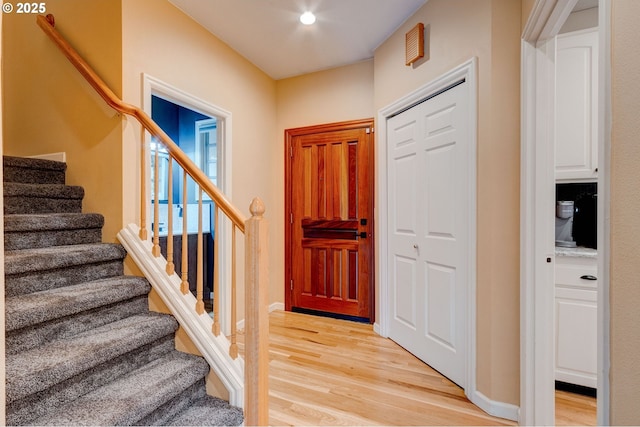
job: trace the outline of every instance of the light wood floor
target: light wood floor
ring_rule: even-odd
[[[596,398],[571,393],[564,391],[556,390],[555,400],[556,404],[556,426],[573,426],[577,425],[586,426],[593,426],[597,425],[597,409]]]
[[[463,390],[390,340],[381,337],[374,333],[371,325],[280,311],[270,313],[270,425],[516,425],[511,421],[489,416],[466,399]],[[556,425],[596,425],[596,399],[561,391],[556,391]],[[242,351],[242,334],[238,340]]]
[[[270,316],[270,425],[515,425],[510,421],[491,417],[468,401],[460,388],[394,343],[374,333],[370,325],[275,310]]]

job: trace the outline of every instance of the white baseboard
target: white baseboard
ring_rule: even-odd
[[[276,310],[284,310],[284,303],[280,302],[276,302],[269,305],[269,312],[272,312]]]
[[[477,390],[467,395],[470,401],[484,411],[493,416],[518,422],[519,418],[519,407],[515,405],[502,402],[495,401],[489,398]]]
[[[377,334],[383,337],[384,337],[382,333],[381,332],[381,325],[377,322],[376,321],[373,325],[373,331]],[[387,337],[386,337],[384,338],[389,338]]]
[[[276,302],[269,305],[269,311],[270,313],[276,310],[284,310],[284,303],[280,302]],[[245,320],[243,319],[237,322],[237,329],[240,330],[244,329]]]
[[[43,154],[39,155],[29,156],[26,157],[32,158],[48,160],[56,161],[61,162],[66,162],[66,152],[58,152],[56,153]]]

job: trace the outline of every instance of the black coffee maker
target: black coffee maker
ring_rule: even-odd
[[[575,201],[575,208],[573,230],[573,236],[577,245],[597,249],[597,193],[584,192],[578,195]]]

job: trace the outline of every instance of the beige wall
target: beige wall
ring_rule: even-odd
[[[640,179],[640,145],[637,138],[640,133],[640,87],[637,78],[640,67],[640,52],[637,47],[640,42],[637,19],[640,14],[640,3],[636,0],[613,0],[612,5],[611,33],[612,39],[612,131],[611,154],[611,246],[610,272],[611,350],[611,425],[640,425],[640,329],[640,245],[640,198],[638,194]]]
[[[374,117],[373,98],[373,59],[355,64],[277,81],[277,137],[273,160],[276,172],[271,178],[271,186],[280,195],[271,226],[272,233],[284,236],[284,129]],[[287,261],[283,258],[284,246],[274,248],[281,266],[278,275],[272,274],[272,278],[276,279],[275,285],[272,284],[271,300],[284,302],[284,266]]]
[[[373,80],[374,68],[373,59],[351,65],[290,78],[277,81],[277,104],[278,130],[283,142],[284,129],[373,117],[374,113],[373,102]],[[284,155],[284,147],[280,154]]]
[[[121,194],[122,171],[121,164],[122,119],[103,102],[37,26],[33,15],[12,13],[4,15],[4,29],[3,46],[4,55],[2,75],[5,105],[10,106],[4,110],[4,154],[21,156],[66,151],[68,161],[67,184],[84,186],[86,193],[83,207],[86,212],[99,212],[105,216],[104,241],[115,241],[117,231],[121,228],[122,199]],[[118,95],[122,92],[121,27],[121,3],[110,0],[96,0],[89,3],[83,0],[47,0],[47,12],[55,15],[57,27],[86,59]]]
[[[430,0],[375,52],[374,85],[376,111],[407,94],[474,56],[478,58],[478,85],[477,236],[477,272],[477,388],[486,396],[497,401],[519,405],[519,181],[520,148],[519,115],[521,4],[510,0]],[[409,67],[404,65],[404,34],[419,21],[425,24],[429,41],[428,58]]]
[[[125,101],[137,105],[142,105],[141,74],[145,73],[209,103],[232,112],[232,202],[248,216],[250,202],[255,195],[261,197],[266,205],[266,214],[272,227],[278,227],[281,219],[277,212],[282,209],[282,187],[272,187],[272,177],[283,173],[279,168],[281,153],[276,142],[276,84],[272,79],[165,0],[122,0],[123,78],[123,96]],[[125,207],[123,223],[135,222],[139,216],[136,208],[139,198],[136,186],[129,183],[140,181],[136,173],[139,162],[139,128],[129,120],[125,126],[122,167],[125,178],[123,193]],[[272,229],[270,236],[270,271],[271,288],[281,286],[282,280],[282,245],[283,235]]]

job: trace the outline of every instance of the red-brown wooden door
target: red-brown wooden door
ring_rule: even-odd
[[[286,242],[288,287],[285,292],[287,309],[305,309],[358,317],[373,320],[373,272],[372,265],[373,243],[373,195],[372,188],[373,172],[373,119],[286,130],[287,156],[286,166],[288,225]]]

